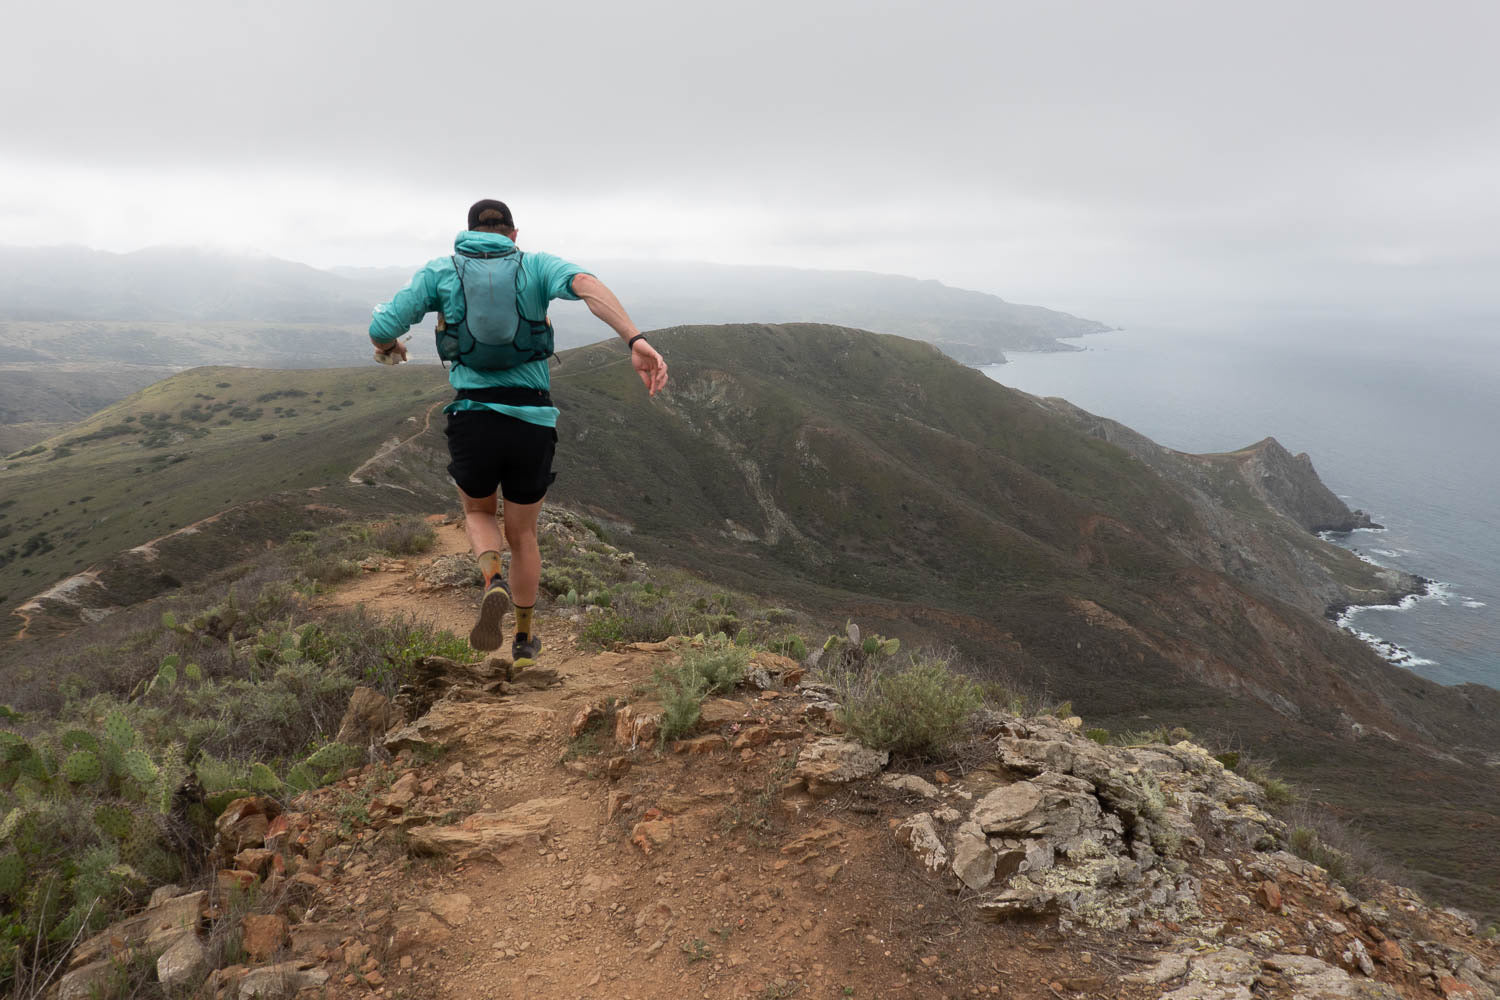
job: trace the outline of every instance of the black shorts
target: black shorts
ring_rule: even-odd
[[[504,500],[518,504],[532,504],[542,500],[555,477],[552,467],[557,439],[556,429],[527,422],[493,410],[459,410],[449,414],[445,432],[451,459],[447,472],[461,490],[470,497],[485,498],[495,493],[498,486]]]

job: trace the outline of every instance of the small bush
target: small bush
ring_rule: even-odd
[[[1275,806],[1290,806],[1295,800],[1295,795],[1292,788],[1287,782],[1271,773],[1267,765],[1240,754],[1235,770],[1239,775],[1261,786],[1268,804]]]
[[[663,744],[689,734],[699,721],[702,701],[709,689],[708,681],[700,674],[685,665],[681,664],[673,668],[658,668],[653,679],[657,696],[662,703],[661,738]]]
[[[377,547],[394,555],[416,555],[429,550],[436,542],[436,535],[432,528],[421,519],[413,518],[402,518],[377,527],[371,534],[371,542]]]
[[[702,679],[708,693],[726,693],[743,682],[748,668],[750,656],[749,650],[733,645],[722,635],[709,639],[704,648],[690,650],[684,654],[681,667],[683,671],[695,673]]]
[[[867,680],[857,680],[844,686],[841,719],[849,734],[865,745],[907,755],[928,757],[939,753],[959,736],[968,718],[983,704],[979,684],[950,670],[945,660],[920,656],[903,669],[881,673]]]
[[[1092,741],[1104,745],[1108,745],[1111,740],[1111,735],[1109,730],[1105,728],[1090,728],[1085,731],[1085,736]]]

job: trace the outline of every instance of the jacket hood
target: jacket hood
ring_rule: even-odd
[[[481,252],[494,252],[515,248],[515,244],[509,237],[499,234],[466,230],[457,234],[454,245],[456,251]]]

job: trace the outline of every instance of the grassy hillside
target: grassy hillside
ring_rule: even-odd
[[[225,510],[278,494],[341,482],[385,440],[421,429],[418,420],[430,405],[447,397],[441,369],[413,366],[390,370],[373,366],[357,369],[290,371],[202,368],[157,383],[45,442],[8,456],[0,481],[0,609],[7,611],[61,579],[101,560]]]
[[[1282,770],[1367,830],[1448,899],[1500,912],[1500,884],[1491,846],[1500,832],[1500,793],[1485,762],[1500,756],[1500,694],[1485,688],[1443,688],[1389,665],[1317,615],[1322,595],[1390,586],[1248,490],[1237,458],[1178,456],[1152,463],[1079,412],[1002,387],[921,343],[827,326],[681,328],[652,335],[672,366],[673,384],[653,401],[644,394],[618,343],[568,352],[553,378],[562,416],[555,499],[591,513],[621,546],[824,620],[849,618],[910,643],[954,647],[977,676],[1073,703],[1094,722],[1119,730],[1184,724],[1204,738],[1279,759]],[[99,602],[78,616],[160,592],[320,517],[450,506],[440,420],[422,432],[422,415],[449,395],[436,368],[368,368],[329,372],[194,371],[174,378],[100,415],[0,473],[0,528],[17,553],[0,572],[8,607],[86,566],[97,565]],[[217,512],[232,503],[231,514],[128,559],[105,557]],[[362,467],[382,443],[400,435],[412,444]]]

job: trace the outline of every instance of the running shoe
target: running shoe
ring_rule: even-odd
[[[498,575],[486,587],[480,606],[479,618],[470,633],[469,642],[474,649],[480,651],[492,651],[500,648],[503,642],[504,618],[513,605],[506,583]]]
[[[534,666],[541,649],[542,644],[538,636],[533,634],[525,637],[518,635],[514,638],[512,646],[512,656],[513,666],[518,669]]]

